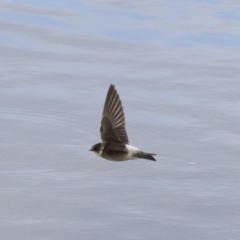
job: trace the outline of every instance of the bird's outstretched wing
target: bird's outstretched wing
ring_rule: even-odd
[[[114,86],[115,85],[110,85],[105,102],[102,117],[100,132],[101,132],[101,137],[104,143],[105,142],[111,142],[128,144],[129,142],[127,134],[125,127],[125,121],[123,109],[121,101],[117,92]]]

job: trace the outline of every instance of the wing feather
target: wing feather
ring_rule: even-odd
[[[106,98],[103,111],[101,125],[100,131],[103,142],[111,142],[128,144],[129,142],[127,134],[125,127],[125,119],[121,100],[114,86],[115,85],[110,85]]]

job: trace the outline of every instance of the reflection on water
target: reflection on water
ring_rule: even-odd
[[[239,53],[240,39],[239,4],[233,1],[192,1],[164,1],[160,3],[141,1],[130,2],[74,1],[43,1],[34,4],[27,1],[16,1],[12,3],[6,1],[0,4],[0,72],[1,80],[0,97],[1,199],[0,208],[1,216],[0,232],[4,239],[107,239],[113,235],[118,239],[167,239],[240,239],[239,213],[239,152],[240,140]],[[157,152],[157,163],[142,160],[117,163],[104,160],[88,152],[89,147],[100,140],[99,128],[103,105],[108,88],[111,83],[115,84],[123,103],[130,142],[148,152]]]

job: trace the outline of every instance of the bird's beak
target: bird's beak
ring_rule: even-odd
[[[91,148],[89,151],[93,151]]]

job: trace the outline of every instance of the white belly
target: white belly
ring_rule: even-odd
[[[100,151],[99,156],[108,160],[117,161],[123,161],[130,160],[138,158],[134,156],[136,152],[138,152],[141,150],[133,146],[126,144],[127,153],[126,151],[126,153],[121,153],[123,154],[116,153],[115,155],[111,153],[111,155],[105,154],[107,153],[103,154],[102,155],[102,151]]]
[[[128,155],[129,159],[134,159],[137,157],[134,157],[135,153],[140,151],[141,150],[133,146],[126,144],[126,147],[128,151]]]

